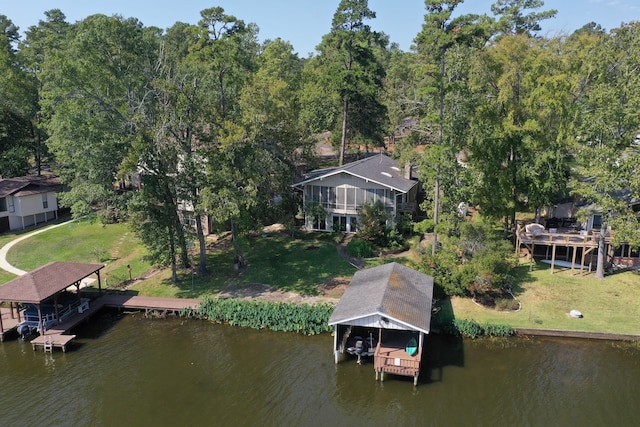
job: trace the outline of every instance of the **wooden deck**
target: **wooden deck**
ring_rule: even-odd
[[[411,356],[405,351],[405,347],[392,344],[378,345],[374,357],[374,367],[376,374],[376,380],[379,374],[382,381],[384,380],[384,373],[406,376],[410,376],[414,377],[414,384],[416,384],[420,369],[422,350],[420,347],[416,356]]]
[[[570,248],[572,253],[571,264],[571,273],[578,267],[581,273],[585,268],[585,262],[588,261],[589,271],[591,270],[591,256],[592,252],[597,251],[598,245],[599,233],[593,234],[582,234],[578,231],[558,230],[558,232],[552,233],[546,230],[538,234],[527,234],[521,228],[517,235],[516,250],[523,246],[527,248],[532,266],[534,262],[534,254],[536,246],[543,246],[547,247],[547,260],[549,255],[548,252],[551,248],[551,273],[553,273],[556,259],[556,249],[559,247],[567,248],[567,254],[566,261],[569,261],[568,257]],[[576,257],[579,248],[581,251],[581,256],[579,262]],[[606,244],[610,244],[611,239],[608,235],[605,239]]]
[[[71,342],[72,342],[76,335],[71,335],[58,333],[52,334],[47,333],[47,334],[39,336],[32,340],[31,342],[34,352],[38,346],[41,346],[45,352],[52,352],[54,348],[61,348],[63,352],[66,352],[66,346]]]

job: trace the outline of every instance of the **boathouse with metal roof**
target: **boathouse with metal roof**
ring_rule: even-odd
[[[384,380],[384,373],[408,376],[412,376],[416,385],[420,371],[422,351],[426,334],[430,333],[433,295],[433,277],[424,274],[394,262],[380,266],[358,271],[353,278],[329,319],[329,325],[334,326],[334,352],[336,363],[344,357],[354,333],[365,337],[375,335],[375,349],[370,352],[373,356],[376,379]],[[410,341],[416,344],[414,351],[409,351]]]

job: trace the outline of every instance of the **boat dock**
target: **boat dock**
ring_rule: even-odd
[[[45,331],[45,333],[37,337],[31,341],[34,351],[41,346],[45,352],[51,352],[55,348],[59,348],[65,351],[68,344],[72,342],[76,335],[67,334],[69,330],[81,323],[105,307],[127,310],[144,310],[146,315],[153,312],[164,314],[177,314],[184,309],[197,309],[200,300],[194,299],[168,298],[123,295],[104,295],[92,301],[87,309],[71,316],[60,324]],[[6,316],[10,318],[8,308]],[[4,308],[2,312],[4,316]]]
[[[7,307],[0,307],[0,316],[1,322],[0,322],[3,326],[0,331],[0,341],[4,341],[6,335],[15,331],[20,321],[12,314],[12,310]]]

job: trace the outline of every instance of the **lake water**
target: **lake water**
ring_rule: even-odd
[[[66,353],[34,351],[29,343],[13,340],[0,344],[0,426],[292,426],[413,426],[556,426],[573,425],[596,426],[637,426],[640,415],[640,350],[636,345],[601,341],[518,338],[474,341],[435,336],[427,339],[426,360],[418,387],[413,387],[412,378],[387,375],[384,382],[376,382],[372,364],[357,365],[353,360],[334,365],[331,335],[308,337],[291,334],[250,330],[185,319],[145,319],[141,314],[127,315],[105,312],[75,332],[80,335],[76,345]]]

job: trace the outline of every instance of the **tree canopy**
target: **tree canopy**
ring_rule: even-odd
[[[259,28],[216,7],[204,9],[197,23],[178,23],[167,29],[147,27],[134,17],[93,15],[71,24],[58,8],[46,12],[44,19],[21,35],[9,18],[0,14],[0,176],[11,177],[50,167],[68,188],[59,201],[77,216],[100,212],[104,220],[130,219],[156,263],[177,268],[192,264],[191,241],[199,242],[199,274],[208,274],[203,220],[210,217],[213,227],[233,231],[238,259],[242,257],[242,236],[268,222],[292,220],[298,200],[291,187],[299,167],[321,165],[314,144],[327,141],[336,147],[338,164],[372,149],[386,151],[400,160],[418,166],[421,185],[429,190],[420,213],[436,225],[433,252],[439,250],[438,235],[454,235],[460,228],[459,205],[471,205],[487,217],[504,222],[505,236],[514,231],[517,211],[535,211],[571,197],[581,200],[586,211],[600,212],[606,225],[615,228],[614,242],[640,246],[640,227],[631,203],[640,199],[638,148],[640,137],[640,24],[632,22],[607,31],[593,22],[570,34],[540,35],[540,22],[556,15],[539,0],[497,0],[484,15],[459,15],[460,0],[425,0],[425,20],[408,52],[389,44],[389,36],[375,30],[376,14],[365,0],[341,0],[314,55],[299,59],[289,42],[279,39],[258,42]]]

